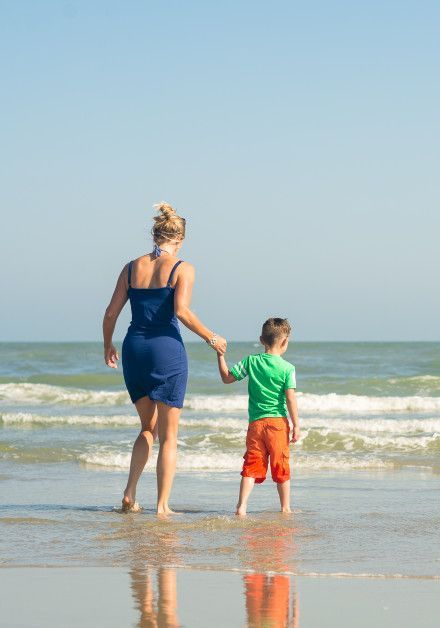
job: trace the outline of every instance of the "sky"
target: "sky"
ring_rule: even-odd
[[[262,322],[272,314],[290,318],[295,340],[439,340],[440,196],[439,188],[440,4],[433,1],[340,1],[194,1],[0,0],[0,55],[2,94],[0,102],[0,201],[1,217],[0,278],[2,295],[0,335],[1,341],[73,341],[101,339],[101,319],[123,264],[151,250],[152,203],[166,199],[187,219],[187,236],[181,255],[196,267],[193,308],[207,326],[231,340],[257,340]],[[118,322],[115,338],[122,339],[130,319],[128,303]]]

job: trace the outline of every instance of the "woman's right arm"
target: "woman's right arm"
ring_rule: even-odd
[[[190,308],[192,289],[194,284],[195,272],[193,266],[185,262],[181,267],[178,274],[175,288],[174,305],[176,315],[181,322],[189,329],[198,335],[204,340],[209,343],[215,335],[217,339],[214,348],[221,355],[225,353],[227,347],[227,343],[225,339],[215,334],[203,324]]]
[[[119,355],[112,343],[112,337],[118,317],[128,299],[127,291],[128,285],[128,265],[126,265],[121,272],[117,281],[113,295],[110,302],[105,311],[103,322],[104,354],[105,363],[111,368],[117,368],[117,360],[119,360]]]

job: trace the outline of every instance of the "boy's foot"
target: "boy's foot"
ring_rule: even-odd
[[[234,513],[238,516],[246,516],[247,512],[246,511],[246,506],[242,505],[237,505],[236,513]]]

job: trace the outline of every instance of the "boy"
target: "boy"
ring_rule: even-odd
[[[272,477],[277,486],[282,513],[290,513],[289,423],[287,417],[287,409],[292,421],[293,432],[291,442],[299,441],[300,433],[295,390],[296,386],[295,367],[281,357],[287,350],[291,328],[287,319],[277,318],[270,318],[263,325],[260,340],[264,347],[264,353],[248,356],[236,364],[229,370],[223,355],[218,355],[219,372],[223,383],[229,384],[248,376],[249,409],[249,423],[239,497],[236,514],[241,516],[246,515],[247,501],[255,483],[262,483],[266,477],[269,457]]]

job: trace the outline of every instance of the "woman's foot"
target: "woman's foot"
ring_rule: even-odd
[[[247,512],[247,510],[246,505],[237,505],[236,513],[234,513],[238,516],[246,516]]]
[[[133,511],[134,507],[136,506],[135,497],[130,495],[131,494],[124,494],[124,496],[122,500],[122,512],[129,512]]]
[[[159,506],[158,504],[157,509],[157,514],[160,515],[166,515],[177,514],[176,512],[171,509],[168,505],[164,506]]]
[[[286,514],[290,514],[292,513],[292,509],[291,511],[290,507],[284,507],[282,508],[281,509],[281,513]]]

